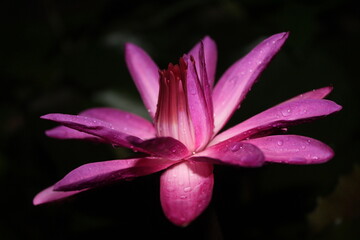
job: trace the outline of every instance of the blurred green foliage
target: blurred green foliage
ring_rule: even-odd
[[[148,1],[142,0],[124,1],[108,0],[69,1],[20,0],[3,2],[1,27],[2,35],[0,49],[1,83],[0,185],[2,189],[0,227],[1,239],[56,239],[95,238],[142,239],[146,237],[163,239],[359,239],[359,214],[330,225],[325,223],[334,221],[332,213],[341,213],[342,209],[358,205],[341,200],[354,195],[354,202],[359,200],[358,184],[350,177],[343,183],[338,184],[339,176],[357,174],[358,169],[353,169],[354,164],[360,164],[357,150],[360,144],[358,77],[360,30],[359,10],[354,1],[346,0],[315,1],[255,0],[210,0]],[[264,37],[283,31],[290,31],[291,35],[285,46],[262,76],[228,126],[297,94],[316,88],[333,85],[335,90],[329,97],[345,107],[340,113],[312,123],[291,128],[289,132],[321,139],[335,149],[336,157],[328,163],[315,166],[291,166],[274,164],[258,169],[237,169],[220,166],[215,169],[216,180],[213,200],[208,210],[190,226],[184,229],[172,226],[162,214],[159,199],[158,174],[88,192],[66,202],[33,207],[31,201],[36,193],[59,179],[70,170],[84,163],[127,157],[132,153],[122,149],[114,149],[108,146],[83,142],[47,139],[42,132],[55,125],[38,119],[41,115],[52,112],[75,113],[87,108],[99,106],[123,107],[139,114],[145,114],[138,94],[126,69],[123,54],[124,43],[129,41],[143,46],[163,69],[170,62],[174,62],[204,36],[209,35],[217,42],[219,51],[217,76]],[[313,232],[313,221],[308,221],[308,215],[322,212],[324,228]]]

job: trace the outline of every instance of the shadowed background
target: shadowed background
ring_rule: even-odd
[[[358,156],[359,138],[359,104],[358,81],[360,29],[359,9],[355,5],[355,1],[334,0],[326,1],[245,0],[241,1],[199,0],[159,1],[134,0],[130,1],[59,1],[31,0],[2,3],[0,59],[1,70],[0,161],[1,212],[0,239],[68,239],[91,238],[142,239],[146,238],[175,239],[360,239],[360,164]],[[63,141],[47,138],[43,131],[56,125],[38,118],[44,114],[54,112],[74,114],[87,108],[102,106],[116,107],[147,116],[124,62],[124,42],[132,42],[144,48],[163,69],[170,62],[175,62],[206,34],[217,42],[219,52],[217,78],[227,67],[246,53],[257,43],[269,35],[290,30],[290,36],[284,47],[261,77],[230,122],[230,126],[282,101],[306,91],[330,85],[335,86],[330,98],[345,108],[339,113],[312,123],[290,128],[289,133],[313,137],[330,145],[336,152],[336,157],[326,164],[311,166],[298,166],[270,164],[258,169],[251,169],[216,166],[214,195],[209,208],[187,228],[174,227],[163,215],[159,199],[159,173],[87,192],[65,201],[36,207],[32,206],[32,199],[37,192],[59,180],[69,171],[84,163],[130,157],[130,151],[105,145],[75,141]]]

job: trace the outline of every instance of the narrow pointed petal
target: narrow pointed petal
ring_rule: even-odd
[[[204,49],[204,52],[205,62],[207,73],[209,85],[212,88],[214,84],[216,70],[217,58],[217,47],[215,41],[208,36],[206,36],[202,41]],[[199,52],[201,47],[201,43],[199,42],[191,49],[188,55],[193,56],[195,60],[197,69],[200,69],[200,64],[201,62],[199,58]]]
[[[282,103],[288,102],[295,101],[303,99],[321,99],[325,98],[328,94],[330,94],[333,89],[333,87],[329,86],[328,87],[324,87],[319,89],[315,89],[311,91],[301,94],[290,99]]]
[[[264,153],[266,161],[272,162],[292,164],[317,164],[325,162],[329,160],[334,156],[334,152],[330,147],[323,143],[317,140],[308,137],[293,135],[276,135],[252,139],[245,141],[245,142],[253,144],[257,146]]]
[[[39,193],[34,197],[33,201],[33,205],[40,205],[46,203],[55,201],[70,197],[83,191],[88,190],[86,189],[85,189],[77,191],[70,191],[64,192],[58,191],[54,191],[53,186],[50,186]]]
[[[156,135],[155,129],[152,124],[147,120],[140,117],[134,114],[116,109],[110,108],[94,108],[81,112],[79,115],[81,116],[90,117],[96,120],[101,120],[109,123],[116,129],[129,135],[135,136],[142,139],[147,139],[154,138]],[[60,139],[81,139],[97,141],[101,141],[101,138],[63,126],[60,126],[46,131],[47,136]]]
[[[150,116],[154,118],[156,111],[156,107],[158,98],[159,86],[159,74],[158,72],[159,68],[147,53],[139,47],[131,43],[127,43],[125,47],[125,59],[130,73],[134,81],[144,103],[150,115]]]
[[[214,181],[213,172],[213,165],[206,163],[199,163],[188,161],[186,161],[173,166],[162,173],[160,181],[160,199],[163,210],[167,218],[176,225],[181,226],[186,226],[201,214],[207,207],[211,199]]]
[[[136,159],[116,160],[91,163],[80,166],[69,173],[61,180],[54,185],[54,191],[73,191],[100,186],[112,183],[119,180],[147,175],[153,173],[160,171],[176,163],[175,161],[153,158],[140,158]]]
[[[291,101],[282,103],[262,112],[243,122],[225,131],[217,136],[211,141],[210,145],[213,145],[231,138],[234,141],[239,141],[272,129],[283,128],[322,117],[324,117],[330,114],[340,111],[343,108],[330,100],[318,99],[300,99],[302,100]]]
[[[213,99],[215,119],[215,127],[214,134],[216,134],[226,123],[233,113],[239,106],[254,83],[272,59],[281,48],[288,37],[288,33],[279,33],[266,39],[258,45],[249,53],[230,67],[223,75],[215,87],[213,93]]]
[[[151,155],[166,158],[172,160],[182,159],[190,154],[186,146],[179,141],[170,137],[149,139],[145,141],[135,136],[129,135],[116,129],[116,127],[110,123],[101,120],[79,115],[55,114],[49,114],[41,117],[43,119],[55,121],[69,128],[77,130],[100,138],[104,141],[114,145],[126,147],[136,151],[147,153]]]
[[[241,142],[225,141],[221,143],[208,148],[192,157],[191,160],[199,162],[206,162],[216,164],[220,164],[237,166],[244,167],[258,167],[264,165],[264,156],[261,150],[253,144]]]
[[[110,123],[101,120],[79,115],[58,114],[48,114],[41,117],[43,119],[54,121],[67,127],[89,134],[99,137],[104,141],[112,144],[126,147],[130,148],[134,148],[133,142],[141,142],[142,140],[138,137],[127,134],[116,129],[115,126]],[[135,150],[140,150],[139,148]]]
[[[200,63],[199,64],[200,68],[196,68],[196,63],[193,58],[188,59],[187,63],[188,67],[186,84],[187,97],[190,115],[192,122],[194,130],[195,140],[195,150],[197,151],[205,147],[205,146],[213,135],[214,124],[213,113],[213,109],[211,95],[211,90],[207,79],[206,68],[204,60],[204,50],[202,46],[201,46],[198,54]]]

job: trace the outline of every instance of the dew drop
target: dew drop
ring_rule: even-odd
[[[283,145],[283,141],[282,140],[278,140],[277,143],[277,145],[282,146]]]
[[[281,113],[284,117],[288,117],[287,116],[291,115],[291,109],[283,109],[281,112]]]
[[[195,88],[191,88],[190,91],[191,96],[192,95],[196,95],[197,92]]]
[[[181,194],[180,199],[186,199],[188,197],[184,195],[182,195]]]
[[[189,192],[193,189],[190,187],[186,187],[182,190],[184,190],[184,192]]]
[[[233,153],[234,152],[238,151],[241,147],[241,144],[237,143],[236,143],[234,144],[230,147],[230,149]]]
[[[238,81],[238,76],[234,76],[229,79],[229,83],[234,84]]]

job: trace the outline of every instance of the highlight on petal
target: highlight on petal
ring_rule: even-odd
[[[70,191],[64,192],[58,191],[54,191],[54,186],[50,186],[39,193],[34,197],[33,201],[33,205],[38,205],[42,204],[59,200],[69,197],[84,191],[88,189],[86,189],[75,191]]]
[[[125,46],[125,59],[130,73],[140,94],[143,101],[151,117],[154,118],[156,111],[156,107],[158,98],[159,86],[159,78],[158,67],[148,54],[141,48],[128,42]]]
[[[120,180],[142,176],[160,171],[172,165],[177,162],[163,159],[153,158],[135,158],[137,159],[115,160],[91,163],[80,166],[69,173],[61,180],[55,184],[53,189],[56,191],[73,191],[105,185]]]
[[[292,164],[317,164],[325,162],[329,160],[334,156],[334,152],[330,147],[323,143],[315,139],[307,137],[295,135],[274,135],[265,137],[246,140],[245,142],[253,144],[257,146],[264,153],[266,161],[272,162]]]
[[[171,167],[162,173],[160,181],[160,199],[163,210],[167,218],[176,225],[181,226],[186,226],[203,212],[208,205],[211,199],[214,181],[213,174],[213,165],[206,163],[200,163],[189,161],[185,161]]]
[[[204,54],[204,62],[206,66],[207,73],[209,85],[212,89],[215,79],[216,68],[217,62],[217,47],[215,41],[208,36],[205,36],[202,40],[202,41],[198,43],[192,48],[188,54],[189,56],[193,56],[195,60],[197,69],[200,69],[202,60],[199,59],[199,52],[201,47],[201,43],[203,44]]]
[[[221,164],[237,166],[246,167],[258,167],[263,165],[265,160],[262,151],[256,146],[250,143],[225,141],[221,143],[208,148],[203,151],[199,153],[194,155],[190,160],[201,162],[206,162],[216,164]]]
[[[276,34],[266,39],[259,44],[249,53],[234,64],[225,72],[216,85],[213,92],[213,99],[215,119],[215,127],[214,134],[216,134],[226,123],[236,109],[237,109],[256,80],[272,59],[284,44],[287,38],[289,33],[285,32],[285,33]]]
[[[154,128],[151,122],[138,116],[134,114],[116,109],[110,108],[92,108],[79,113],[80,116],[89,117],[93,118],[95,120],[101,120],[110,123],[114,129],[118,130],[129,135],[135,136],[142,139],[147,139],[154,138],[156,133]],[[46,131],[46,135],[50,137],[61,139],[80,139],[98,141],[102,141],[102,139],[93,135],[82,132],[63,126],[60,126]]]
[[[231,138],[233,141],[237,141],[245,139],[271,129],[282,128],[308,121],[340,111],[343,108],[330,100],[318,99],[302,99],[300,100],[288,101],[268,109],[233,127],[225,131],[214,138],[209,145],[213,145]]]

